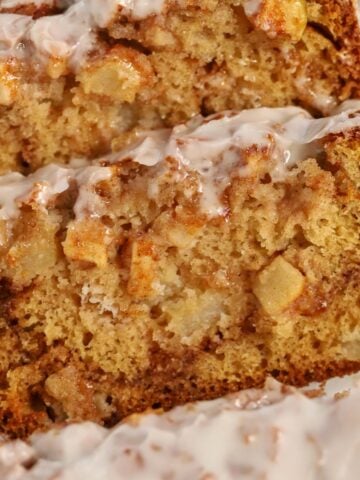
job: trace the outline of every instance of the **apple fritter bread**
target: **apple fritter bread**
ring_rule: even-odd
[[[299,107],[265,108],[200,117],[173,129],[146,133],[125,150],[89,163],[76,160],[67,165],[47,165],[27,177],[15,172],[0,177],[0,395],[1,429],[10,435],[23,436],[57,422],[89,419],[110,426],[126,415],[152,406],[165,408],[191,400],[212,398],[240,388],[262,385],[267,375],[298,385],[357,370],[360,366],[360,320],[359,195],[360,103],[354,102],[343,106],[331,117],[315,119]]]

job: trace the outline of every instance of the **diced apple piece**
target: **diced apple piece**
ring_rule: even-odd
[[[49,217],[37,211],[32,210],[22,214],[15,229],[15,238],[5,258],[8,270],[14,283],[20,283],[24,285],[30,283],[33,278],[39,275],[44,275],[50,272],[57,259],[56,231],[58,227],[56,223],[52,222]]]
[[[15,102],[17,89],[18,81],[15,76],[11,74],[8,70],[7,66],[4,63],[0,65],[0,105],[6,106],[10,106]]]
[[[62,406],[65,411],[69,412],[72,418],[82,419],[87,418],[96,418],[97,412],[93,397],[94,393],[90,385],[83,379],[81,377],[78,371],[73,366],[68,366],[49,376],[45,382],[45,389],[46,393],[57,400]]]
[[[244,5],[245,11],[249,19],[254,25],[257,28],[264,31],[271,38],[278,36],[287,37],[295,42],[300,40],[303,34],[307,24],[307,13],[305,0],[264,0],[257,2],[259,6],[254,10],[253,6],[254,2],[251,0],[245,0]]]
[[[305,279],[301,272],[284,259],[282,256],[279,256],[259,274],[254,285],[253,290],[265,311],[270,315],[278,315],[290,306],[292,302],[298,298],[302,292],[305,284]]]
[[[193,215],[178,209],[177,213],[175,218],[167,213],[165,213],[158,217],[154,223],[153,227],[155,232],[172,246],[174,246],[180,249],[186,249],[191,248],[198,242],[198,235],[202,228],[205,221],[201,217],[197,217]]]
[[[87,220],[73,222],[69,225],[65,241],[63,243],[64,252],[67,257],[72,260],[90,262],[101,268],[105,267],[108,262],[107,248],[110,242],[107,232],[107,228],[100,221],[93,219],[85,219]]]
[[[93,94],[106,96],[118,101],[125,101],[130,102],[134,101],[136,95],[142,87],[152,82],[152,71],[146,56],[129,48],[117,46],[110,52],[106,56],[94,61],[83,69],[78,75],[77,78],[82,85],[85,94]]]
[[[156,259],[153,244],[149,238],[140,238],[133,242],[131,255],[130,276],[128,283],[127,289],[130,294],[140,298],[147,298],[152,296],[155,294],[156,267]]]

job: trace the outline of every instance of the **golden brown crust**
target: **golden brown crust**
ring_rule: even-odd
[[[167,354],[159,361],[159,354],[154,353],[154,363],[157,368],[156,374],[148,372],[147,376],[132,384],[128,384],[120,377],[106,376],[90,365],[84,365],[67,352],[66,366],[58,363],[58,353],[55,348],[48,353],[45,361],[41,362],[42,375],[38,376],[38,370],[34,364],[25,373],[30,376],[37,376],[38,383],[30,387],[28,394],[21,399],[9,395],[7,405],[1,409],[1,425],[0,432],[10,437],[23,438],[36,431],[46,430],[57,424],[87,420],[96,421],[108,427],[113,426],[128,415],[142,412],[148,409],[167,409],[190,402],[213,399],[244,388],[263,387],[267,375],[271,375],[279,381],[301,387],[314,381],[321,382],[333,377],[354,373],[360,369],[360,361],[340,361],[327,364],[321,363],[314,364],[304,369],[297,367],[287,371],[274,370],[260,375],[256,378],[243,377],[237,381],[216,380],[210,384],[189,371],[189,365],[192,360],[196,360],[197,353],[191,353],[184,358],[170,361],[176,363],[172,368],[163,368],[170,362]],[[59,404],[59,397],[51,397],[44,383],[46,376],[43,372],[55,370],[60,372],[47,375],[62,376],[64,371],[73,370],[78,378],[92,390],[103,389],[103,393],[93,397],[83,397],[77,387],[72,385],[69,391],[67,384],[62,382],[59,386],[66,396],[72,396],[72,406],[64,415],[63,406],[69,407],[69,402]]]

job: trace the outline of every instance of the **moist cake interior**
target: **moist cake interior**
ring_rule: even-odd
[[[240,388],[261,385],[269,374],[281,380],[299,385],[359,369],[359,161],[359,101],[344,104],[333,116],[316,120],[301,108],[259,109],[198,118],[174,129],[145,133],[131,147],[88,164],[78,160],[69,165],[50,165],[27,177],[16,172],[0,177],[1,207],[0,211],[1,331],[1,429],[9,435],[25,436],[37,429],[47,428],[55,422],[93,420],[109,427],[128,414],[151,407],[166,408],[188,401],[215,397]]]

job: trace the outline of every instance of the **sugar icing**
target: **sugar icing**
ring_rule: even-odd
[[[105,478],[109,480],[157,480],[161,479],[182,480],[235,480],[239,479],[294,480],[358,480],[360,473],[360,408],[360,386],[353,388],[351,393],[338,400],[326,398],[310,399],[295,389],[286,388],[273,381],[268,381],[265,390],[250,390],[209,402],[200,402],[176,408],[169,412],[161,415],[150,414],[132,417],[111,430],[87,422],[31,436],[28,443],[17,441],[0,445],[0,472],[2,480],[71,480],[83,478],[90,480]],[[27,469],[26,465],[32,463],[33,467]]]
[[[47,4],[55,4],[69,7],[66,11],[57,15],[45,16],[36,19],[23,15],[8,13],[0,14],[0,57],[33,58],[42,63],[50,58],[67,58],[70,67],[75,70],[81,66],[88,53],[96,46],[96,33],[97,29],[106,27],[118,11],[137,19],[141,19],[153,14],[160,14],[164,5],[164,0],[105,0],[100,2],[96,0],[76,0],[64,2],[60,0],[56,2],[47,1]],[[32,3],[39,6],[39,2],[19,0],[6,0],[0,4],[0,8],[11,8]]]
[[[233,178],[251,176],[257,173],[257,164],[248,163],[247,156],[250,148],[266,157],[269,165],[268,171],[274,181],[281,181],[291,173],[291,169],[304,159],[318,154],[322,147],[322,140],[330,135],[360,127],[360,101],[347,101],[336,110],[332,116],[314,120],[306,111],[296,107],[276,108],[262,108],[243,111],[239,113],[227,112],[205,119],[199,116],[187,124],[176,127],[172,130],[161,130],[141,134],[137,142],[124,150],[79,166],[49,165],[26,177],[18,173],[13,173],[0,177],[0,219],[6,220],[16,218],[22,203],[31,201],[38,203],[43,210],[55,196],[69,188],[71,183],[77,184],[80,193],[74,207],[77,216],[88,215],[96,215],[99,202],[92,188],[97,182],[110,179],[113,174],[112,165],[129,159],[148,167],[148,195],[154,199],[158,193],[158,178],[166,171],[168,181],[175,183],[183,180],[192,171],[197,174],[200,197],[200,209],[209,216],[221,215],[226,211],[222,201],[222,194]],[[176,163],[177,168],[169,167],[169,159]]]

